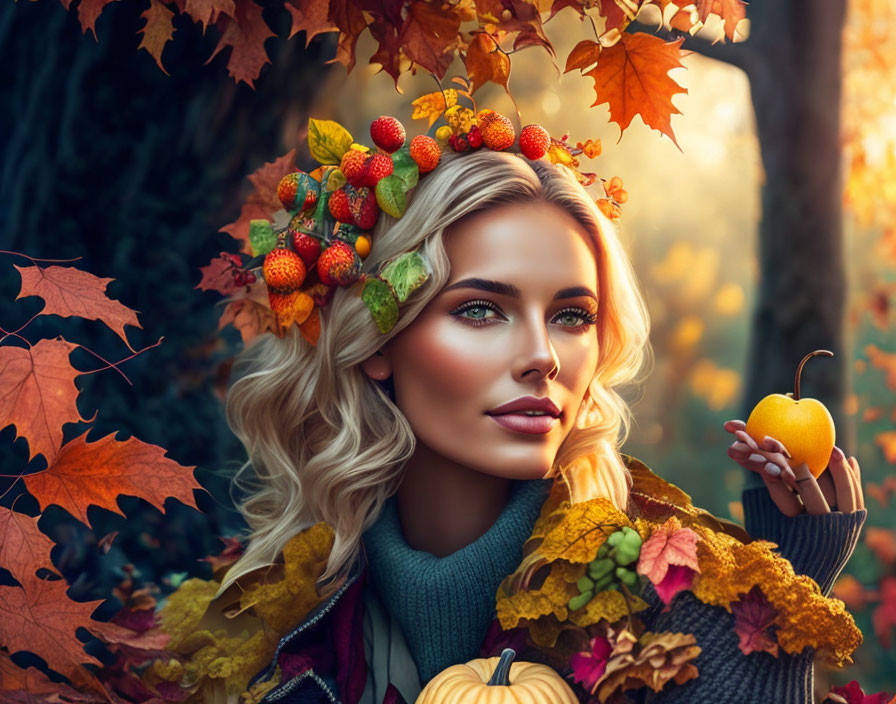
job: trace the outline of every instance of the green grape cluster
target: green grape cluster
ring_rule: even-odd
[[[638,581],[638,576],[634,568],[640,553],[642,542],[640,535],[633,529],[626,526],[608,536],[605,542],[598,550],[594,560],[588,564],[586,575],[582,576],[577,583],[580,594],[570,599],[568,606],[570,610],[577,610],[586,605],[596,593],[610,589],[616,589],[620,583],[630,588],[634,587]]]

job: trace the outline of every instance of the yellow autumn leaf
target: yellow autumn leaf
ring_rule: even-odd
[[[601,619],[607,619],[608,623],[613,623],[626,616],[629,612],[634,613],[642,611],[648,607],[647,603],[637,595],[631,594],[628,606],[626,604],[626,596],[616,589],[608,589],[597,593],[583,608],[569,612],[569,620],[576,625],[584,627],[597,623]]]
[[[562,518],[545,536],[537,552],[548,561],[562,559],[576,563],[588,563],[594,559],[597,551],[609,535],[624,526],[632,526],[630,519],[615,507],[612,502],[604,498],[597,498],[569,506]]]
[[[504,583],[499,587],[496,607],[498,618],[504,631],[516,627],[524,619],[533,620],[545,615],[552,615],[559,621],[566,620],[568,612],[567,606],[568,600],[579,593],[576,582],[584,573],[584,565],[576,565],[563,561],[558,561],[551,564],[550,571],[542,585],[536,589],[519,591],[509,595],[504,589]]]
[[[309,118],[307,139],[310,152],[313,158],[323,165],[340,165],[343,154],[351,148],[353,139],[350,133],[337,122],[330,120],[317,120],[313,118]]]
[[[412,119],[428,119],[430,127],[446,109],[457,103],[457,89],[449,88],[444,91],[438,91],[424,95],[414,100],[412,103],[413,108]]]
[[[198,626],[215,594],[219,585],[217,581],[195,578],[184,581],[168,598],[164,606],[159,613],[161,628],[171,636],[168,646],[172,651],[179,652],[184,641],[189,637],[197,632]]]

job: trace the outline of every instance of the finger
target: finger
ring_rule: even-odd
[[[853,488],[855,493],[856,505],[856,510],[860,510],[865,508],[864,495],[862,485],[860,468],[857,459],[852,456],[848,458],[849,466],[853,471],[854,481]]]
[[[768,489],[770,496],[780,511],[787,516],[792,517],[802,513],[804,509],[803,503],[799,496],[792,491],[781,480],[768,477],[763,474],[763,479]]]
[[[826,471],[816,479],[818,484],[828,504],[831,511],[841,510],[837,492],[830,472]]]
[[[744,468],[765,477],[776,479],[784,478],[787,484],[795,480],[789,468],[783,469],[773,462],[769,462],[764,454],[754,452],[744,443],[739,441],[732,444],[728,449],[728,455]]]
[[[769,461],[781,469],[781,477],[784,482],[796,490],[795,482],[796,478],[793,472],[790,462],[791,457],[785,446],[779,441],[766,435],[758,445],[760,451]]]
[[[856,510],[856,501],[853,486],[855,482],[853,471],[841,449],[835,446],[832,451],[831,456],[826,474],[830,475],[836,494],[835,502],[840,512],[851,513]]]
[[[797,487],[801,499],[806,508],[807,513],[814,515],[829,513],[830,509],[828,504],[816,480],[810,471],[807,464],[803,462],[793,469],[796,476]]]
[[[745,421],[735,419],[724,422],[724,427],[726,431],[733,433],[738,430],[745,430],[746,426]]]

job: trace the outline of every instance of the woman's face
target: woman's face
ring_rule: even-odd
[[[446,249],[451,265],[447,284],[408,327],[385,345],[379,362],[392,372],[396,403],[414,430],[418,442],[447,459],[485,474],[518,479],[541,478],[550,471],[560,446],[572,427],[598,362],[597,313],[597,277],[594,247],[584,230],[563,208],[539,202],[499,206],[459,222],[446,236]],[[560,416],[489,415],[494,409],[525,396],[552,400]]]

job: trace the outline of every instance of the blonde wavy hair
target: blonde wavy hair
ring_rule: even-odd
[[[383,263],[417,247],[432,269],[432,276],[401,305],[398,323],[387,335],[380,333],[362,299],[347,288],[338,287],[329,305],[321,310],[321,333],[316,347],[305,341],[296,325],[285,339],[269,334],[256,339],[234,360],[233,381],[226,398],[226,419],[249,456],[232,481],[247,493],[239,508],[249,527],[246,551],[229,569],[218,592],[218,596],[245,574],[273,564],[290,538],[311,525],[325,520],[336,534],[326,567],[317,584],[320,595],[327,596],[343,583],[359,553],[362,533],[376,520],[386,499],[399,489],[403,467],[414,451],[416,436],[384,386],[368,377],[359,364],[402,331],[448,282],[450,268],[443,240],[453,223],[498,204],[544,202],[564,208],[596,243],[599,293],[598,325],[599,361],[573,428],[562,444],[549,475],[563,478],[574,503],[601,496],[610,498],[618,508],[626,509],[631,478],[618,452],[630,432],[631,412],[618,387],[637,380],[644,361],[652,358],[649,317],[630,262],[620,242],[617,225],[602,215],[594,201],[569,168],[543,160],[529,161],[511,153],[483,149],[469,154],[445,152],[439,165],[410,192],[407,210],[399,220],[382,212],[372,235],[372,248],[361,270],[375,274]],[[244,483],[244,475],[251,467],[255,478]]]

